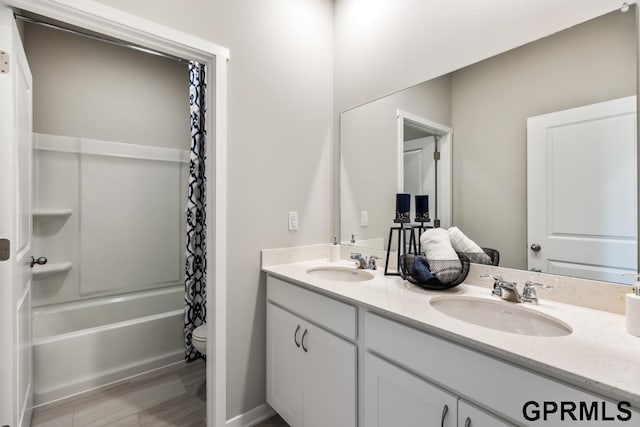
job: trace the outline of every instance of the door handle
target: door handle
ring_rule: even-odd
[[[541,249],[541,245],[536,243],[533,243],[530,247],[530,249],[534,252],[539,252]]]
[[[444,427],[445,423],[445,420],[448,413],[448,405],[445,404],[443,408],[441,419],[441,427]]]
[[[308,331],[306,328],[303,334],[301,339],[301,343],[302,347],[305,352],[308,352],[308,348],[305,345],[305,338],[308,332]]]
[[[468,416],[465,421],[465,426],[463,427],[471,427],[471,420]]]
[[[300,348],[300,344],[297,340],[297,335],[301,327],[302,326],[298,325],[294,333],[294,342],[297,347]]]
[[[39,265],[43,265],[47,264],[48,260],[46,257],[38,257],[37,259],[32,256],[30,258],[30,267],[33,268],[35,264]]]

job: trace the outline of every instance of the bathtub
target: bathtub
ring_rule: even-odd
[[[37,406],[173,363],[184,360],[184,345],[183,330],[184,308],[183,286],[164,289],[43,307],[33,309],[33,340],[34,404]]]

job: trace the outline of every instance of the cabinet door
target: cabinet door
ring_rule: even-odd
[[[431,427],[438,426],[455,427],[457,423],[457,397],[448,393],[419,377],[412,374],[397,366],[371,354],[365,354],[365,402],[365,426],[370,427]]]
[[[511,427],[515,425],[512,424],[495,416],[481,410],[460,399],[458,403],[458,427]]]
[[[357,353],[356,346],[324,330],[310,324],[306,324],[302,342],[304,365],[304,402],[303,407],[304,427],[356,427],[357,400],[356,396],[357,372]]]
[[[300,342],[304,325],[299,318],[268,302],[267,307],[267,401],[282,417],[292,427],[302,426],[302,397],[303,393],[302,358],[303,353],[298,346]]]

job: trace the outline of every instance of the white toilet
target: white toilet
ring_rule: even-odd
[[[208,328],[206,322],[204,324],[194,329],[192,333],[192,343],[195,349],[202,354],[206,356],[207,338]]]

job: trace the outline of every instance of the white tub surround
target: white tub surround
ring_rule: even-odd
[[[180,284],[183,280],[185,236],[185,206],[187,182],[188,151],[167,148],[36,133],[34,137],[35,190],[34,233],[34,252],[49,257],[48,265],[34,267],[34,306],[41,306]]]
[[[183,327],[184,308],[182,299],[183,291],[182,286],[121,296],[42,307],[33,310],[34,404],[40,405],[176,362],[184,360]]]
[[[613,401],[620,400],[630,401],[636,412],[640,407],[640,370],[637,363],[640,358],[640,340],[626,332],[624,315],[552,301],[546,293],[540,293],[540,304],[536,306],[527,304],[526,308],[552,316],[571,326],[573,333],[560,337],[534,337],[503,332],[471,324],[443,314],[428,304],[431,298],[444,295],[463,295],[495,301],[487,287],[464,284],[445,292],[423,290],[397,277],[385,276],[381,269],[372,272],[375,276],[371,281],[349,283],[325,280],[306,273],[312,267],[337,265],[322,259],[278,265],[263,265],[262,270],[270,276],[358,307],[364,312],[380,315],[419,329],[447,341],[543,375]],[[505,279],[511,280],[510,270],[499,270]],[[574,291],[582,294],[590,292],[589,285]],[[562,283],[554,282],[558,293],[563,296]],[[353,262],[341,261],[343,266],[353,266]],[[545,278],[534,279],[545,284]],[[478,276],[474,273],[468,276],[473,279]],[[526,279],[532,280],[528,273]]]
[[[167,148],[45,134],[34,134],[35,191],[34,230],[34,253],[48,257],[49,263],[33,268],[34,403],[39,405],[172,363],[183,359],[184,271],[186,177],[189,151]]]

